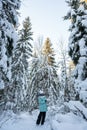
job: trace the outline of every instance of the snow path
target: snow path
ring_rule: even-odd
[[[13,116],[9,118],[9,116],[4,117],[4,119],[2,116],[2,120],[0,117],[1,121],[0,119],[0,127],[3,121],[4,122],[1,128],[0,129],[1,130],[78,130],[76,129],[81,130],[87,130],[87,122],[85,121],[81,118],[72,114],[73,113],[69,113],[65,115],[61,114],[57,114],[53,117],[49,117],[47,113],[47,115],[46,120],[44,124],[45,125],[41,125],[37,126],[36,124],[36,120],[38,115],[38,111],[34,111],[30,116],[30,114],[26,112],[27,113],[22,113],[19,115],[11,115]],[[7,121],[5,120],[8,119]],[[50,118],[50,122],[49,120]]]
[[[29,113],[24,113],[19,116],[15,118],[15,117],[9,119],[4,123],[0,129],[1,130],[51,130],[50,125],[48,121],[43,124],[45,125],[38,125],[37,127],[36,122],[37,116],[36,115],[38,114],[33,115],[29,115]]]

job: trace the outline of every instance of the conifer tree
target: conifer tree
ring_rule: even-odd
[[[75,77],[75,87],[77,91],[78,96],[78,100],[79,98],[86,106],[87,104],[87,98],[86,94],[87,95],[86,91],[87,87],[86,85],[87,79],[87,66],[86,68],[87,64],[87,36],[86,38],[87,32],[87,23],[86,25],[87,17],[87,5],[85,1],[81,2],[82,1],[76,1],[78,6],[77,7],[76,9],[73,9],[71,5],[71,7],[72,11],[71,9],[71,15],[72,21],[70,29],[71,33],[69,41],[69,53],[73,61],[76,66]]]
[[[6,78],[3,79],[3,76],[0,77],[2,78],[4,87],[5,87],[6,83],[4,86],[4,84],[7,78],[9,81],[11,77],[11,59],[13,51],[13,48],[14,50],[16,44],[16,40],[14,39],[18,39],[16,37],[15,28],[16,24],[17,26],[17,10],[19,9],[20,5],[20,0],[13,1],[11,0],[1,0],[0,3],[0,67],[4,74],[5,76],[6,74]]]
[[[32,30],[31,32],[32,28],[32,25],[29,17],[28,17],[24,19],[26,20],[23,21],[23,27],[19,32],[19,41],[17,42],[22,43],[20,42],[25,43],[23,44],[27,47],[25,48],[27,52],[26,54],[26,57],[29,58],[32,56],[32,44],[29,42],[33,40],[32,36],[33,34]]]
[[[76,24],[78,32],[79,32],[77,36],[76,35],[77,39],[77,42],[79,50],[78,49],[79,56],[78,65],[77,63],[75,77],[76,79],[75,86],[79,94],[79,97],[80,99],[85,105],[87,108],[87,90],[86,92],[87,88],[87,84],[86,86],[87,80],[87,22],[86,24],[87,18],[87,4],[85,2],[81,2],[83,3],[80,3],[80,5],[78,9],[77,23]]]
[[[77,10],[79,7],[79,0],[69,0],[67,1],[68,5],[68,7],[69,5],[71,9],[64,18],[66,19],[70,19],[71,21],[71,25],[69,29],[70,32],[72,32],[69,39],[69,54],[72,59],[73,60],[75,64],[77,64],[79,57],[78,46],[76,42],[76,37],[74,36],[76,33],[75,28],[76,30],[76,26],[77,12],[78,14]]]
[[[11,67],[13,51],[16,45],[17,38],[16,29],[15,27],[18,25],[18,14],[17,10],[19,10],[20,6],[20,0],[0,0],[0,87],[3,87],[5,89],[6,93],[4,93],[6,97],[7,95],[7,89],[8,89],[10,85],[9,82],[10,84],[11,74]]]
[[[12,62],[13,63],[12,66],[12,79],[11,84],[12,88],[11,86],[9,93],[9,98],[11,98],[13,103],[14,100],[14,104],[13,108],[15,111],[22,110],[24,109],[24,105],[26,94],[28,87],[27,80],[28,82],[28,64],[29,66],[28,61],[29,59],[32,55],[32,46],[30,42],[30,41],[34,39],[32,39],[31,25],[29,17],[28,17],[24,20],[23,24],[23,28],[19,31],[19,38],[18,43],[14,51]]]

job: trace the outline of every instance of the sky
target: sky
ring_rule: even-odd
[[[35,41],[39,38],[38,37],[42,36],[44,40],[48,37],[49,37],[52,43],[58,43],[63,37],[63,41],[68,42],[69,32],[68,33],[69,23],[70,25],[69,21],[65,21],[63,20],[63,16],[65,16],[68,10],[68,7],[66,2],[64,1],[66,0],[22,0],[21,6],[20,10],[21,16],[19,19],[19,22],[22,23],[24,19],[28,16],[30,17],[31,22],[32,26],[33,36],[34,41]]]

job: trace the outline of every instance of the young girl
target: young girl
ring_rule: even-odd
[[[39,113],[36,123],[38,126],[41,122],[41,125],[43,125],[45,121],[46,113],[47,109],[46,98],[45,93],[44,95],[43,91],[39,91],[41,92],[38,94],[38,100],[40,113]]]

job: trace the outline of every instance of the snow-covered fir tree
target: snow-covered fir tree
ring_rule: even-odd
[[[18,11],[20,7],[20,0],[0,0],[0,89],[1,87],[7,89],[8,89],[11,77],[11,64],[13,51],[16,45],[17,38],[16,29],[15,27],[18,25],[18,14],[17,10]],[[5,94],[6,96],[6,93]]]
[[[78,9],[77,22],[76,24],[78,32],[79,32],[77,36],[77,43],[79,47],[79,50],[78,51],[80,55],[79,58],[78,63],[76,67],[75,77],[76,79],[75,86],[77,90],[79,93],[80,100],[86,105],[87,108],[87,84],[86,86],[87,80],[87,35],[86,37],[87,33],[87,21],[86,23],[87,19],[87,5],[84,1],[83,3],[81,3]]]
[[[29,60],[28,62],[29,59],[32,55],[32,46],[30,42],[32,39],[33,41],[32,37],[32,33],[31,29],[32,29],[29,17],[27,17],[23,22],[23,27],[19,32],[19,39],[16,47],[13,54],[12,63],[12,71],[11,86],[8,92],[9,98],[13,101],[11,102],[15,101],[14,102],[15,107],[12,107],[16,109],[14,110],[22,110],[24,109],[24,105],[26,94],[28,87],[28,67],[29,63],[28,65]]]
[[[28,17],[24,19],[26,20],[23,21],[23,26],[21,30],[19,32],[19,43],[24,43],[24,44],[26,47],[25,48],[27,52],[24,54],[26,55],[25,58],[27,58],[27,59],[31,57],[32,55],[32,49],[33,47],[31,43],[29,42],[33,40],[32,36],[33,34],[32,30],[31,32],[32,28],[32,25],[29,17]]]
[[[0,67],[2,70],[5,75],[6,73],[6,76],[7,78],[4,79],[3,77],[3,73],[1,77],[3,81],[1,82],[3,82],[3,86],[5,86],[4,83],[5,83],[5,79],[7,79],[8,78],[10,81],[11,73],[11,60],[14,47],[15,49],[17,36],[15,32],[15,28],[18,23],[17,14],[17,10],[19,9],[20,5],[20,0],[8,0],[4,1],[6,0],[1,0],[0,3]]]
[[[71,27],[70,27],[71,34],[69,39],[69,54],[71,57],[75,65],[76,65],[76,70],[75,70],[75,87],[77,91],[78,97],[87,106],[87,96],[86,95],[87,95],[87,91],[86,90],[87,90],[87,86],[86,83],[87,83],[87,37],[86,36],[87,35],[87,22],[86,21],[87,21],[87,5],[85,1],[81,2],[80,1],[76,1],[77,4],[75,5],[74,3],[73,6],[70,5],[71,6],[71,13],[70,14],[71,14]],[[73,7],[77,7],[77,8],[73,8]],[[78,6],[75,6],[78,5]]]

